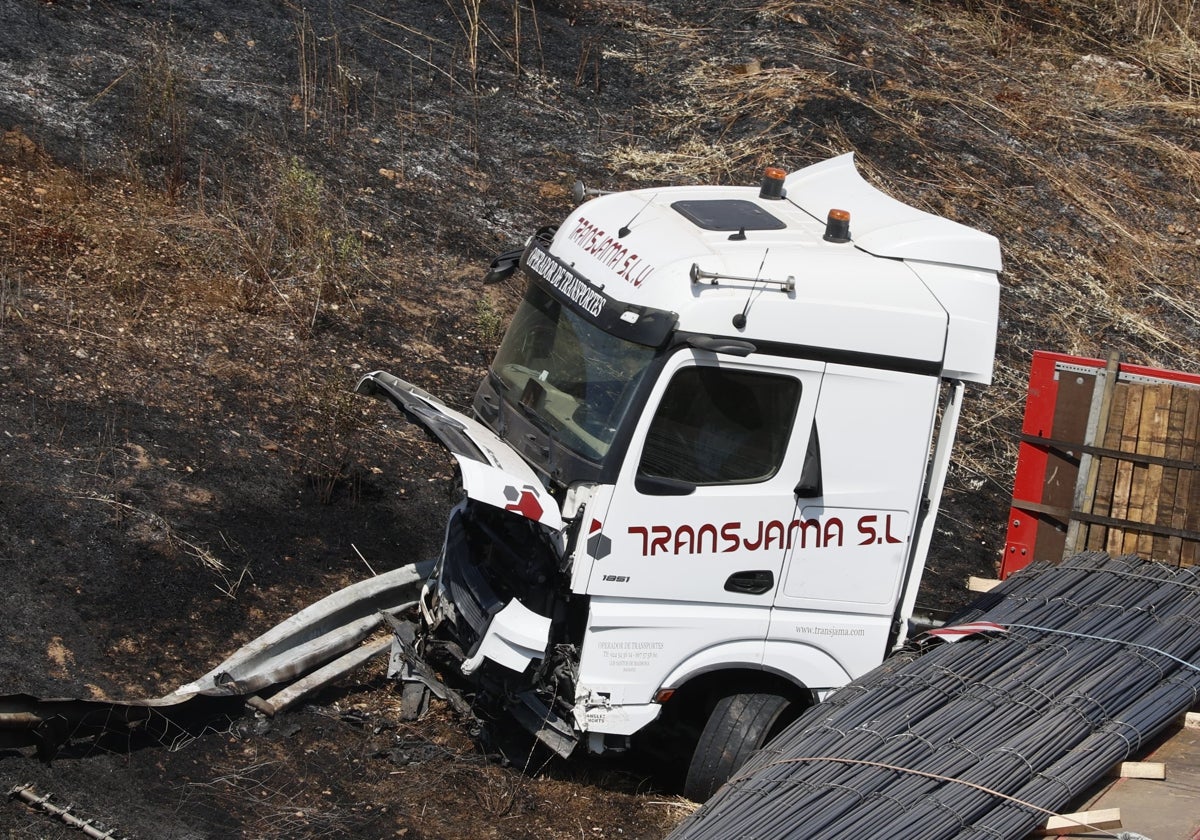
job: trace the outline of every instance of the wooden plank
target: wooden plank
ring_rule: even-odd
[[[1017,438],[1020,442],[1033,444],[1050,452],[1056,450],[1070,453],[1075,457],[1085,453],[1103,459],[1110,459],[1118,462],[1123,461],[1146,467],[1155,465],[1168,469],[1198,470],[1200,466],[1178,458],[1170,458],[1161,455],[1143,454],[1078,443],[1051,438],[1022,434]]]
[[[1070,556],[1078,550],[1103,550],[1115,555],[1135,554],[1182,566],[1200,562],[1200,389],[1174,378],[1159,379],[1144,375],[1124,375],[1114,355],[1104,369],[1093,373],[1055,369],[1058,396],[1049,429],[1039,426],[1036,436],[1022,435],[1022,442],[1042,447],[1045,460],[1040,505],[1014,501],[1014,510],[1037,511],[1033,554],[1041,557]]]
[[[1109,355],[1105,369],[1096,375],[1083,442],[1087,446],[1103,445],[1114,390],[1119,373],[1120,353],[1113,350]],[[1079,470],[1073,494],[1072,510],[1090,514],[1093,508],[1098,476],[1096,469],[1096,457],[1084,452],[1080,458]],[[1072,518],[1068,523],[1064,552],[1064,559],[1086,548],[1086,534],[1087,526]]]
[[[1164,457],[1168,432],[1170,399],[1173,388],[1168,384],[1147,386],[1153,397],[1153,409],[1145,419],[1140,434],[1139,449],[1154,457]],[[1164,468],[1160,465],[1151,463],[1146,469],[1143,507],[1141,516],[1138,521],[1151,524],[1158,524],[1158,503],[1164,476]],[[1154,536],[1142,532],[1138,538],[1136,551],[1143,557],[1154,559]]]
[[[1118,768],[1117,775],[1121,778],[1129,778],[1155,780],[1162,780],[1166,778],[1165,766],[1164,762],[1122,762]]]
[[[1148,455],[1152,433],[1153,420],[1157,406],[1158,391],[1153,387],[1135,386],[1139,388],[1141,395],[1140,415],[1132,451]],[[1128,507],[1126,517],[1132,522],[1143,522],[1145,504],[1148,482],[1148,468],[1143,465],[1135,464],[1132,472]],[[1138,553],[1140,540],[1137,532],[1127,530],[1123,537],[1121,553],[1126,554]]]
[[[1084,833],[1096,829],[1122,828],[1120,808],[1108,808],[1050,817],[1038,833],[1064,835]]]
[[[1123,382],[1119,387],[1126,391],[1126,403],[1121,432],[1115,448],[1125,451],[1136,451],[1137,431],[1141,416],[1142,389]],[[1130,496],[1133,480],[1134,464],[1127,462],[1118,462],[1116,469],[1111,505],[1111,516],[1117,519],[1124,519],[1128,517]],[[1122,529],[1110,527],[1107,532],[1105,550],[1114,556],[1124,554],[1124,533]]]
[[[1051,438],[1082,444],[1087,430],[1090,406],[1096,391],[1097,373],[1060,371],[1058,378],[1057,394],[1050,432]],[[1043,481],[1041,502],[1057,508],[1073,509],[1075,490],[1079,473],[1080,452],[1070,445],[1048,450]],[[1069,517],[1057,522],[1041,520],[1037,529],[1033,553],[1035,557],[1048,559],[1061,558],[1064,554]]]
[[[1188,398],[1185,407],[1184,433],[1180,456],[1182,460],[1187,460],[1195,463],[1198,459],[1198,444],[1200,444],[1200,391],[1187,389]],[[1190,525],[1200,525],[1200,505],[1193,495],[1200,486],[1200,479],[1191,470],[1180,474],[1176,492],[1176,506],[1181,509],[1185,529]],[[1179,561],[1181,565],[1194,565],[1200,552],[1200,544],[1196,541],[1184,541],[1181,546]]]
[[[978,592],[982,593],[990,591],[1002,582],[998,579],[970,576],[968,582],[968,590],[974,592]]]
[[[1104,516],[1111,515],[1115,480],[1118,461],[1110,457],[1100,459],[1097,475],[1097,485],[1093,503],[1093,513]],[[1101,445],[1111,450],[1119,449],[1119,445],[1129,393],[1129,388],[1115,387],[1104,440]],[[1087,549],[1098,551],[1106,549],[1108,530],[1107,526],[1091,525],[1088,530]]]
[[[1178,536],[1185,540],[1194,540],[1200,542],[1200,531],[1178,531],[1167,526],[1132,522],[1127,519],[1118,519],[1098,516],[1094,514],[1072,513],[1064,508],[1058,508],[1041,504],[1014,500],[1014,507],[1022,511],[1045,514],[1060,520],[1072,515],[1086,523],[1126,529],[1133,532],[1167,536]]]
[[[1164,453],[1166,457],[1179,460],[1182,450],[1185,431],[1186,405],[1190,388],[1174,387],[1171,394],[1167,434]],[[1176,504],[1180,470],[1177,466],[1164,469],[1159,498],[1157,522],[1181,529],[1185,526],[1183,513]],[[1182,537],[1159,537],[1154,538],[1153,555],[1155,559],[1179,566],[1182,547]]]

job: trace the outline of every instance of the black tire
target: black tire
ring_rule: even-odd
[[[782,695],[770,693],[735,693],[722,696],[714,706],[693,753],[683,790],[685,797],[703,803],[744,764],[754,750],[762,746],[796,716],[800,710],[797,704]]]

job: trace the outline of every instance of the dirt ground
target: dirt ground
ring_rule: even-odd
[[[1100,355],[1117,348],[1131,361],[1197,370],[1200,329],[1194,286],[1198,266],[1196,104],[1165,48],[1152,63],[1131,35],[1082,29],[1069,4],[775,2],[753,5],[615,0],[540,2],[281,3],[0,0],[0,502],[0,695],[150,697],[166,694],[306,604],[364,576],[435,555],[453,490],[450,459],[382,405],[349,393],[361,373],[386,368],[463,407],[487,364],[520,288],[479,282],[488,259],[569,210],[572,180],[610,189],[701,180],[754,183],[765,162],[794,168],[848,149],[882,188],[999,236],[1007,258],[995,386],[974,390],[921,601],[940,610],[964,604],[968,575],[993,575],[1002,542],[1027,359],[1036,348]],[[127,837],[651,838],[664,836],[692,807],[638,761],[546,762],[511,742],[475,739],[441,706],[416,724],[400,722],[398,690],[376,665],[268,723],[237,713],[179,744],[74,751],[46,764],[25,753],[0,754],[0,789],[26,783]],[[12,800],[0,802],[0,837],[78,837],[78,833]]]

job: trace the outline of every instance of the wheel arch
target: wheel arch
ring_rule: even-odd
[[[803,685],[814,693],[815,700],[828,690],[843,686],[853,678],[850,672],[828,652],[816,646],[801,643],[771,640],[764,645],[762,669],[790,679]]]
[[[678,774],[681,769],[690,777],[697,747],[711,717],[723,698],[735,693],[778,695],[788,700],[791,707],[788,719],[793,719],[820,699],[819,689],[846,682],[846,672],[825,652],[807,645],[794,643],[765,643],[760,639],[724,643],[698,652],[677,664],[661,686],[671,691],[669,697],[662,697],[662,711],[654,723],[638,734],[638,745],[661,762],[668,785],[684,789],[689,783]],[[678,756],[684,751],[694,759],[685,767],[679,767]]]
[[[699,652],[678,665],[667,677],[662,687],[672,692],[664,706],[677,715],[692,719],[707,714],[718,696],[731,690],[778,693],[806,707],[815,703],[826,689],[842,686],[851,679],[849,673],[828,653],[811,645],[786,642],[755,642],[743,641],[718,645]]]
[[[759,642],[739,641],[714,646],[698,652],[676,666],[663,682],[662,689],[673,690],[672,698],[682,692],[694,692],[697,685],[741,679],[752,688],[775,690],[786,695],[815,702],[823,691],[843,685],[852,679],[846,669],[825,651],[811,645],[778,641]]]

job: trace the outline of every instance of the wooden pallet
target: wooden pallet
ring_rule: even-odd
[[[1034,355],[1001,577],[1007,576],[1035,558],[1056,561],[1086,549],[1106,551],[1114,555],[1135,554],[1176,565],[1195,565],[1200,556],[1200,375],[1123,365],[1115,355],[1106,362],[1041,352]]]

